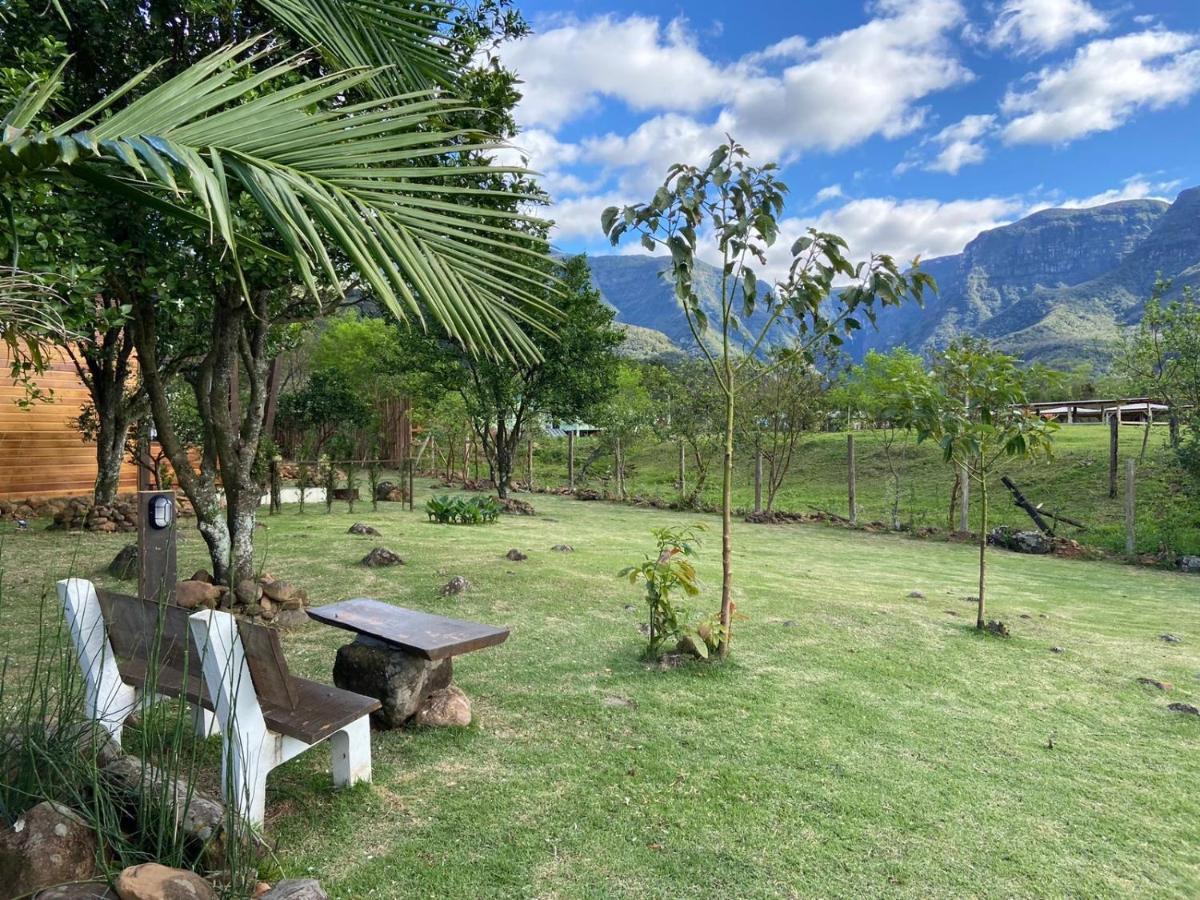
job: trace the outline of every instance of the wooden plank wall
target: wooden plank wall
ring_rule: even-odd
[[[49,371],[37,379],[39,386],[54,391],[54,402],[35,404],[26,411],[15,404],[23,395],[23,388],[12,385],[7,356],[0,350],[0,499],[85,495],[92,493],[96,472],[95,445],[84,442],[72,423],[88,398],[87,391],[65,354],[56,357]],[[136,468],[126,462],[122,472],[121,492],[137,490]]]

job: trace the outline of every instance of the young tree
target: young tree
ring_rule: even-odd
[[[910,378],[903,403],[905,420],[916,429],[918,442],[933,439],[941,446],[945,461],[965,470],[978,489],[980,516],[977,616],[976,628],[983,630],[987,624],[985,619],[989,501],[988,485],[998,461],[1006,457],[1033,459],[1050,456],[1055,425],[1028,408],[1024,373],[1017,368],[1015,359],[973,340],[954,344],[939,356],[932,374]]]
[[[650,429],[655,421],[655,411],[650,394],[643,382],[641,370],[635,365],[623,361],[617,372],[615,390],[608,400],[594,407],[591,417],[593,423],[603,429],[602,441],[612,453],[614,462],[613,474],[617,495],[621,500],[626,498],[627,454],[639,437]]]
[[[755,381],[743,373],[769,340],[788,335],[793,353],[812,355],[841,343],[844,335],[862,327],[861,316],[874,321],[875,305],[897,305],[910,296],[920,297],[933,280],[916,266],[905,275],[888,255],[872,255],[868,261],[854,265],[845,257],[846,244],[840,237],[813,229],[792,244],[784,273],[773,281],[766,254],[776,242],[787,188],[776,176],[777,165],[750,166],[746,150],[731,139],[713,152],[706,166],[674,165],[650,203],[604,210],[600,225],[615,247],[626,234],[637,234],[646,250],[666,249],[671,255],[675,297],[682,307],[697,348],[709,365],[721,393],[723,430],[721,659],[728,655],[733,615],[732,528],[733,455],[739,394]],[[692,275],[702,236],[712,232],[723,278],[714,323],[695,290]],[[714,350],[705,337],[710,326],[716,329]],[[838,278],[851,282],[849,287],[833,291]],[[768,365],[756,375],[761,379],[773,370]]]

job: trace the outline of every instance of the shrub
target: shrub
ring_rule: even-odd
[[[452,498],[444,495],[440,497],[431,498],[426,504],[426,510],[429,521],[441,524],[451,524],[470,525],[493,524],[498,518],[503,506],[493,497]]]
[[[673,641],[686,645],[698,655],[705,658],[720,644],[721,625],[711,617],[692,623],[689,611],[676,600],[677,595],[696,596],[700,593],[700,584],[691,558],[697,553],[701,542],[699,532],[707,530],[703,523],[688,527],[676,529],[665,528],[652,530],[656,543],[656,554],[645,558],[642,563],[622,569],[618,574],[635,584],[641,579],[646,584],[645,596],[649,618],[647,655],[658,656],[663,645]]]

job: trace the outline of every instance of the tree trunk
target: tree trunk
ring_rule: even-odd
[[[979,480],[980,492],[980,523],[979,546],[979,574],[977,619],[976,628],[982,631],[985,627],[986,579],[986,554],[988,535],[988,494],[986,478],[986,473],[982,472]]]
[[[116,499],[120,486],[121,473],[130,423],[124,409],[124,403],[119,401],[114,407],[106,410],[96,409],[98,424],[96,448],[97,460],[97,475],[94,485],[93,500],[95,505],[111,505]]]
[[[732,635],[733,600],[732,595],[732,495],[735,411],[732,376],[727,362],[724,404],[725,417],[722,494],[722,587],[720,617],[722,636],[718,650],[720,659],[725,660],[728,656]]]

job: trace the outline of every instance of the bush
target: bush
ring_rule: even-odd
[[[498,518],[502,509],[501,505],[495,498],[489,497],[454,498],[444,495],[440,497],[431,498],[426,504],[426,510],[429,521],[441,524],[477,525],[494,523]]]

